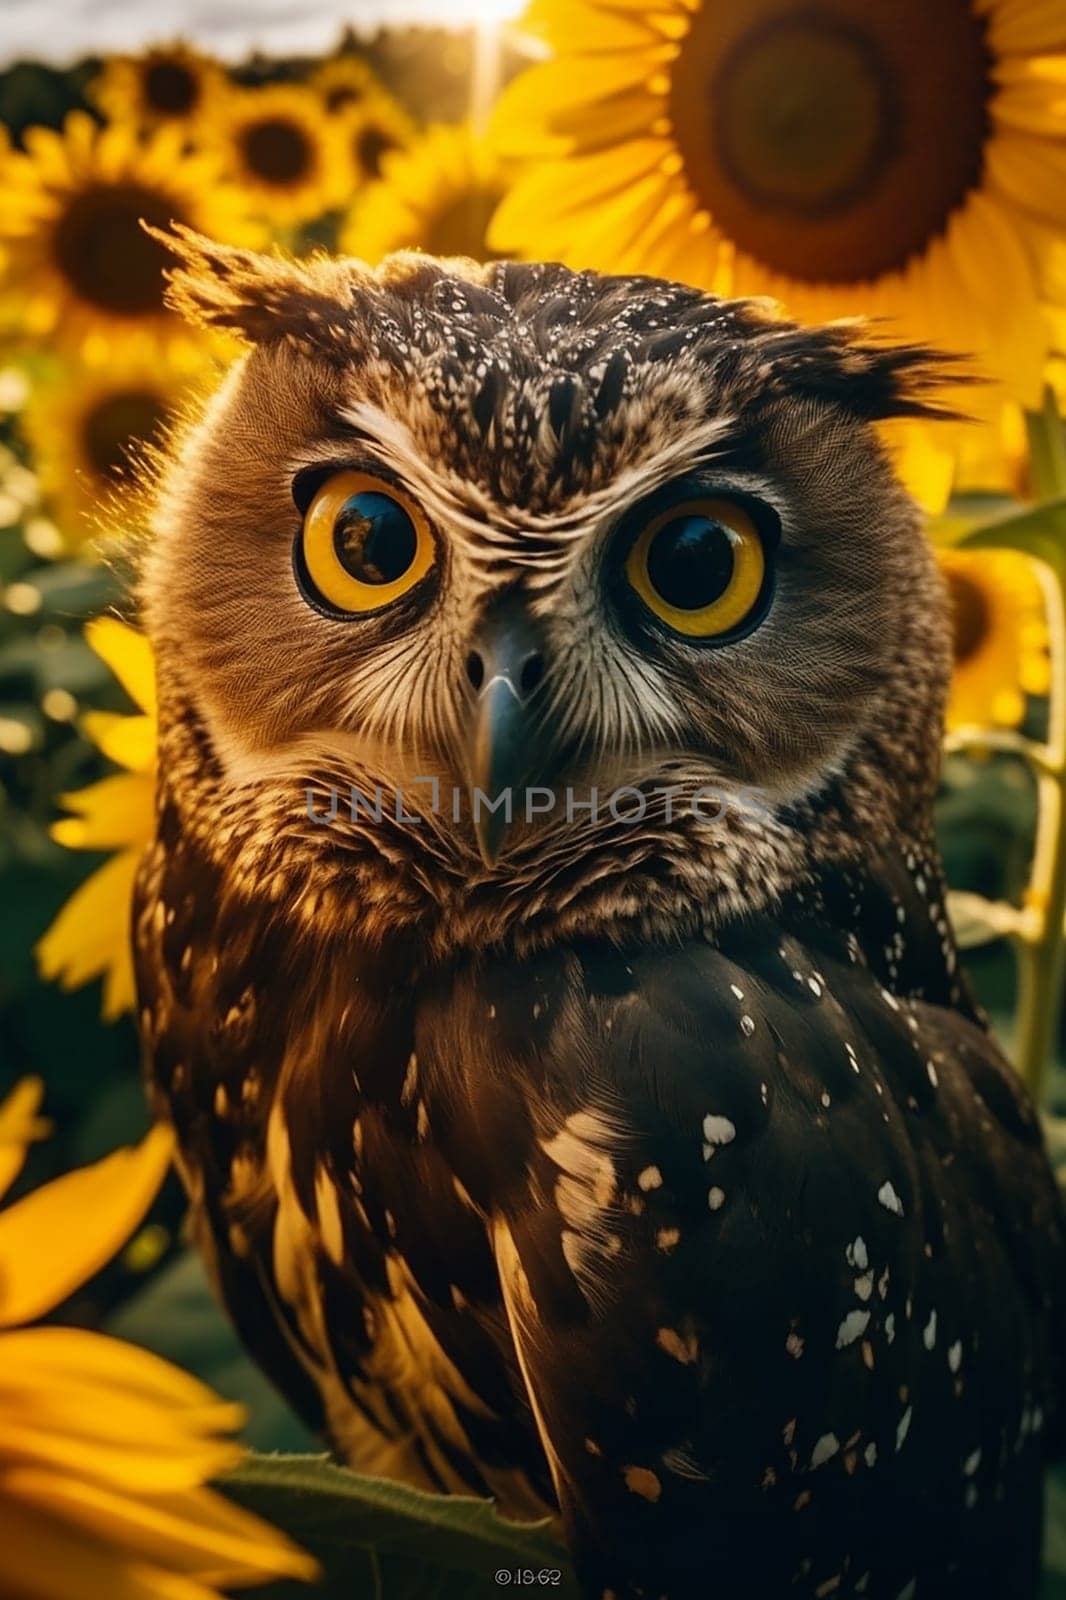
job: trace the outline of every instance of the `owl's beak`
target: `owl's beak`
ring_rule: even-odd
[[[544,671],[541,642],[533,624],[522,611],[510,607],[486,621],[467,659],[467,675],[477,694],[469,737],[469,767],[474,827],[480,853],[487,867],[495,863],[511,820],[522,809],[526,782],[534,770],[536,741],[529,706]]]

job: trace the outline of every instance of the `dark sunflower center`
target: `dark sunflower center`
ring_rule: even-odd
[[[393,136],[380,127],[371,124],[359,129],[355,137],[354,144],[354,153],[358,170],[369,177],[375,178],[380,177],[383,157],[390,151],[399,147],[398,142]]]
[[[806,281],[862,281],[901,266],[943,230],[952,212],[981,177],[990,77],[982,27],[969,0],[845,0],[839,4],[790,5],[779,0],[754,0],[743,6],[702,5],[697,12],[671,77],[670,112],[688,179],[701,205],[738,248],[774,271]]]
[[[171,221],[186,221],[170,198],[133,183],[98,185],[71,196],[53,231],[53,248],[56,267],[80,299],[114,315],[135,317],[163,311],[164,271],[173,262],[164,248],[140,228],[141,218],[159,228],[167,228]]]
[[[83,423],[83,447],[85,457],[93,472],[101,478],[118,479],[126,475],[131,464],[131,453],[138,445],[158,439],[169,414],[169,408],[160,395],[148,389],[131,389],[104,396],[87,414]]]
[[[473,188],[459,193],[430,218],[424,235],[418,241],[419,245],[430,253],[443,256],[460,255],[483,261],[501,258],[486,250],[485,235],[490,221],[500,199],[500,191],[494,188]]]
[[[978,653],[987,638],[991,623],[989,605],[984,591],[968,577],[957,572],[949,572],[947,579],[952,618],[954,661],[959,665],[966,663]]]
[[[326,107],[329,112],[335,114],[347,109],[361,101],[364,97],[362,90],[353,84],[334,85],[326,94]]]
[[[246,167],[259,181],[279,185],[293,185],[308,177],[313,165],[313,152],[311,142],[304,130],[287,119],[275,117],[251,124],[243,133],[242,146]]]
[[[766,206],[815,215],[841,210],[874,181],[890,155],[893,122],[891,84],[863,32],[832,20],[815,29],[808,20],[795,18],[741,37],[720,70],[720,98],[712,105],[714,135],[726,169],[734,184]]]
[[[199,100],[200,86],[198,76],[185,64],[169,60],[159,60],[149,64],[143,77],[143,95],[146,106],[155,113],[168,116],[184,115],[193,110]]]

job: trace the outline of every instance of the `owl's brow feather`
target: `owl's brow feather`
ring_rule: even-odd
[[[524,548],[520,536],[539,535],[564,552],[567,544],[584,540],[591,526],[620,515],[627,505],[645,497],[666,482],[728,453],[738,434],[739,420],[727,415],[701,420],[643,461],[634,462],[601,488],[580,494],[571,505],[552,513],[500,503],[469,478],[430,465],[402,421],[368,402],[358,401],[341,408],[340,421],[415,493],[424,510],[464,545],[473,560],[494,560],[503,546],[510,558],[539,566],[549,559],[542,546]]]

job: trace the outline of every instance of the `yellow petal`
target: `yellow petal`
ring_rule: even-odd
[[[169,1406],[183,1411],[214,1414],[223,1406],[229,1418],[212,1426],[239,1426],[239,1410],[220,1400],[210,1387],[191,1374],[151,1352],[112,1337],[84,1329],[50,1326],[8,1331],[0,1334],[3,1352],[0,1369],[17,1370],[29,1380],[47,1373],[53,1382],[87,1382],[108,1386],[117,1394],[131,1395],[160,1407]]]
[[[565,161],[540,163],[515,183],[495,212],[488,231],[489,244],[495,249],[536,247],[536,254],[552,254],[545,241],[569,240],[569,236],[592,209],[626,192],[628,187],[655,170],[662,158],[666,146],[660,140],[639,140],[602,152]]]
[[[144,1455],[149,1462],[172,1460],[178,1464],[178,1479],[183,1483],[199,1481],[189,1477],[186,1465],[190,1457],[200,1458],[206,1450],[213,1462],[220,1447],[227,1459],[235,1444],[224,1435],[243,1425],[244,1417],[241,1407],[219,1400],[211,1407],[177,1408],[165,1406],[74,1377],[53,1381],[43,1372],[29,1378],[0,1384],[4,1410],[4,1451],[10,1452],[8,1434],[13,1440],[19,1428],[37,1440],[34,1449],[63,1459],[69,1447],[85,1445],[104,1452],[107,1460],[115,1459],[122,1475],[134,1470],[130,1455]],[[106,1476],[114,1478],[114,1468]]]
[[[155,765],[157,734],[155,718],[145,715],[132,715],[98,711],[85,713],[80,722],[86,734],[109,759],[135,773],[150,772]]]
[[[44,1094],[44,1080],[35,1076],[28,1076],[19,1081],[0,1105],[0,1197],[6,1192],[22,1167],[28,1144],[47,1135],[51,1130],[51,1124],[37,1114]]]
[[[1002,58],[994,65],[993,76],[998,86],[992,106],[994,123],[1041,136],[1061,137],[1066,116],[1066,84],[1063,80],[1063,68],[1066,64],[1066,56],[1030,58]]]
[[[689,282],[725,292],[718,280],[723,264],[722,240],[714,229],[706,229],[696,239],[690,229],[696,206],[692,197],[686,190],[680,190],[664,201],[658,219],[646,232],[641,242],[642,270],[652,275]]]
[[[108,666],[133,700],[149,715],[155,716],[157,712],[154,661],[148,640],[142,633],[114,617],[104,616],[93,620],[86,626],[85,633],[88,644]]]
[[[1016,132],[1006,132],[988,141],[985,153],[986,170],[989,182],[1013,202],[1053,223],[1066,226],[1066,141],[1057,142]]]
[[[574,131],[570,124],[571,113],[576,113],[586,125],[590,120],[588,106],[629,92],[642,96],[657,68],[652,51],[562,58],[540,64],[517,76],[504,90],[492,112],[493,140],[504,154],[526,155],[565,151]]]
[[[991,55],[996,58],[1002,55],[1027,55],[1066,49],[1066,13],[1060,0],[977,0],[975,11],[987,13],[987,40]]]
[[[683,16],[688,12],[696,10],[700,0],[658,0],[650,8],[647,0],[593,0],[600,10],[609,15],[604,18],[604,28],[613,27],[615,23],[614,13],[628,14],[634,11],[643,14],[654,12],[658,21],[660,14],[678,14]]]
[[[317,1574],[317,1564],[271,1526],[209,1489],[197,1489],[175,1494],[132,1497],[58,1474],[17,1467],[4,1473],[4,1493],[53,1513],[142,1560],[191,1575],[214,1586],[227,1587],[279,1577],[312,1580]]]
[[[537,96],[533,103],[541,115],[548,114],[554,127],[562,127],[569,107],[645,85],[676,53],[673,47],[659,43],[641,52],[625,51],[578,55],[549,61],[533,69],[537,79]],[[521,101],[523,95],[515,89],[515,102]],[[510,94],[512,85],[504,92]]]
[[[1017,233],[999,204],[988,193],[974,192],[949,226],[945,240],[959,280],[968,291],[974,309],[984,317],[981,360],[989,375],[1006,384],[1010,397],[1031,408],[1039,405],[1043,390],[1043,370],[1047,352],[1047,332],[1040,315],[1033,268],[1025,254]]]
[[[99,1162],[47,1184],[0,1213],[0,1327],[37,1319],[58,1304],[110,1259],[140,1221],[159,1188],[170,1162],[174,1139],[170,1128],[158,1123],[137,1146],[118,1151]]]
[[[195,1439],[180,1442],[112,1440],[91,1433],[86,1437],[4,1417],[3,1454],[5,1466],[12,1461],[65,1472],[131,1493],[163,1493],[190,1489],[235,1467],[245,1454],[235,1440]],[[107,1405],[106,1392],[95,1395],[96,1405]]]
[[[122,1551],[58,1517],[19,1502],[0,1497],[0,1592],[17,1600],[218,1600],[217,1591],[187,1577],[174,1575],[146,1563],[134,1564],[126,1559]]]
[[[656,173],[629,186],[621,195],[605,203],[583,227],[576,245],[580,252],[580,262],[604,270],[618,270],[618,264],[624,262],[628,271],[636,263],[638,270],[645,270],[644,238],[653,228],[666,200],[670,198],[669,180]]]
[[[571,150],[576,155],[610,147],[615,148],[625,141],[648,135],[663,116],[664,109],[662,99],[642,90],[633,90],[575,106],[567,112],[565,132]],[[664,142],[664,154],[671,148]]]
[[[38,161],[44,164],[49,176],[63,178],[68,174],[63,140],[56,130],[40,125],[33,125],[24,130],[23,143],[27,151]],[[29,163],[17,160],[17,170],[24,175],[29,174]],[[11,162],[12,168],[16,168],[16,162]]]
[[[60,796],[61,804],[78,815],[52,824],[52,836],[67,848],[99,850],[111,850],[145,842],[151,837],[154,813],[154,779],[149,773],[129,772],[112,775],[86,787]]]
[[[103,973],[113,975],[114,998],[132,1003],[134,991],[131,944],[131,911],[133,890],[140,857],[139,849],[120,852],[91,875],[68,900],[34,949],[41,976],[70,990]],[[115,1016],[119,1011],[107,1009],[104,1015]]]
[[[949,433],[942,427],[935,427],[904,419],[883,424],[880,431],[893,458],[896,471],[908,491],[925,511],[935,515],[945,508],[952,486],[955,458]]]
[[[1034,219],[1026,228],[1027,242],[1032,253],[1045,313],[1050,329],[1050,342],[1054,351],[1066,350],[1066,233],[1044,225]]]
[[[661,44],[662,40],[650,19],[635,9],[624,17],[608,18],[595,0],[567,0],[565,22],[567,52],[586,51],[599,52],[632,49],[642,50]],[[559,0],[533,0],[522,14],[521,25],[523,33],[542,35],[549,40],[558,37],[559,19]]]

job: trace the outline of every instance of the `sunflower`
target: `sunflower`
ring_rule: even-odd
[[[0,290],[0,308],[29,335],[73,346],[81,359],[106,360],[115,344],[156,345],[161,335],[188,346],[190,337],[178,318],[164,307],[164,273],[171,262],[165,247],[142,230],[141,219],[164,228],[176,220],[230,242],[257,242],[237,191],[221,183],[217,161],[206,156],[186,154],[177,129],[160,129],[140,145],[129,127],[99,128],[87,113],[73,112],[60,132],[36,126],[25,133],[26,152],[10,156],[4,166],[5,196],[0,218],[0,246],[8,250],[7,268]]]
[[[356,186],[373,181],[382,176],[384,161],[395,152],[409,148],[416,136],[416,127],[413,119],[391,95],[380,89],[343,118]],[[342,199],[351,200],[351,191]]]
[[[277,224],[288,227],[316,217],[331,204],[334,191],[351,189],[351,152],[341,124],[326,114],[319,96],[304,85],[276,83],[232,92],[222,114],[205,138],[214,142],[230,178],[239,183],[257,212]]]
[[[639,271],[680,279],[722,294],[773,295],[801,320],[857,314],[890,319],[889,335],[921,338],[956,352],[980,351],[982,367],[1022,406],[1038,404],[1049,340],[1040,299],[1066,300],[1057,246],[1066,225],[1066,8],[1045,0],[834,0],[749,0],[661,0],[649,10],[620,0],[535,0],[528,21],[545,34],[556,55],[522,74],[503,92],[495,126],[503,147],[527,163],[495,217],[489,240],[498,249],[619,271]]]
[[[365,58],[352,52],[346,52],[322,62],[309,76],[308,85],[321,99],[325,109],[331,115],[347,116],[357,112],[368,102],[384,94],[377,76]]]
[[[112,618],[101,618],[87,625],[86,638],[142,711],[136,714],[89,712],[82,721],[86,732],[103,754],[125,770],[60,798],[65,808],[74,814],[53,824],[52,837],[68,848],[116,852],[72,894],[36,947],[40,974],[69,990],[104,975],[102,1014],[109,1021],[134,1005],[134,985],[130,939],[131,906],[136,870],[153,826],[157,726],[153,660],[147,640],[134,629]]]
[[[486,243],[486,228],[506,185],[501,165],[491,146],[465,126],[435,125],[406,150],[386,155],[381,178],[358,196],[341,235],[342,249],[373,264],[390,251],[418,247],[436,255],[460,255],[488,261],[494,254]]]
[[[158,444],[192,388],[195,371],[141,355],[124,357],[101,367],[71,367],[34,387],[23,417],[23,428],[44,492],[50,497],[54,513],[68,545],[77,544],[100,529],[101,516],[119,489],[130,486],[131,475],[146,447]]]
[[[88,90],[89,97],[107,120],[147,129],[169,124],[193,134],[199,121],[217,109],[227,90],[227,77],[219,65],[179,41],[150,49],[142,54],[110,57]]]
[[[24,1327],[49,1312],[112,1257],[142,1217],[165,1174],[174,1144],[169,1130],[157,1125],[141,1143],[44,1186],[0,1213],[0,1591],[23,1600],[95,1600],[120,1595],[129,1600],[218,1600],[220,1589],[283,1577],[313,1578],[316,1565],[280,1533],[202,1485],[235,1464],[244,1453],[228,1436],[243,1420],[241,1408],[226,1403],[198,1381],[147,1351],[96,1333],[57,1326]],[[25,1079],[0,1106],[0,1195],[17,1175],[28,1142],[48,1131],[38,1115],[42,1085]]]
[[[1027,695],[1046,695],[1050,687],[1048,629],[1041,585],[1034,564],[1024,555],[1011,551],[969,552],[950,550],[940,552],[941,569],[947,585],[953,621],[954,667],[947,716],[948,728],[979,726],[1016,727],[1024,718]]]

